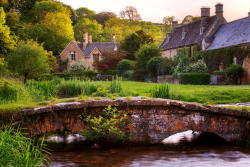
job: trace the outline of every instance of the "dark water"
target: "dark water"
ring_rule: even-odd
[[[177,148],[155,147],[135,147],[108,149],[103,150],[101,149],[84,149],[78,152],[54,152],[50,157],[52,161],[51,166],[56,167],[250,167],[250,150],[242,148],[231,146],[225,146],[217,147],[219,146],[209,147],[191,147]]]

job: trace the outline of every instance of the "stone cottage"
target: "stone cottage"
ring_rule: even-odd
[[[113,42],[93,42],[92,39],[92,35],[87,34],[89,33],[84,33],[84,41],[82,42],[74,41],[74,40],[70,42],[60,54],[58,57],[59,60],[67,63],[67,71],[73,64],[78,63],[82,63],[86,69],[89,69],[94,70],[94,63],[100,61],[102,57],[101,57],[104,52],[109,51],[116,51],[118,48],[117,44],[115,40],[115,35],[113,38]]]
[[[183,25],[178,25],[178,22],[174,21],[172,24],[173,28],[173,31],[169,34],[161,45],[160,47],[162,52],[162,56],[168,58],[170,58],[177,55],[177,49],[180,48],[188,47],[189,49],[189,55],[193,55],[193,46],[197,46],[203,50],[207,49],[207,48],[211,43],[213,38],[212,38],[215,33],[219,28],[222,25],[226,23],[226,21],[224,17],[223,16],[223,4],[218,3],[215,7],[216,11],[215,16],[210,16],[210,8],[208,7],[202,7],[201,10],[201,19],[192,23]]]

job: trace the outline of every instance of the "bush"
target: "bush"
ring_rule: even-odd
[[[152,57],[147,63],[147,64],[146,68],[148,72],[151,76],[151,77],[155,78],[159,75],[161,66],[164,60],[164,58],[160,57]]]
[[[124,59],[120,61],[117,65],[117,70],[119,75],[121,75],[125,72],[129,70],[133,70],[134,68],[134,62],[130,60],[126,59]]]
[[[122,77],[128,80],[132,80],[134,73],[134,71],[133,70],[130,70],[123,72]]]
[[[119,77],[116,77],[116,79],[112,80],[109,88],[110,93],[119,93],[123,90],[122,89]]]
[[[101,112],[101,115],[97,117],[98,116],[93,116],[89,115],[84,119],[87,124],[89,124],[89,129],[82,132],[83,135],[86,136],[87,140],[92,141],[103,144],[110,143],[124,142],[128,139],[127,135],[119,128],[123,126],[125,122],[126,114],[123,112],[109,106],[108,108]]]
[[[85,70],[86,68],[85,69],[85,64],[82,62],[77,62],[75,63],[71,65],[70,64],[69,71],[72,72],[80,72]]]
[[[1,166],[21,166],[25,167],[32,166],[41,166],[45,159],[45,157],[43,154],[44,145],[42,144],[35,145],[31,139],[24,137],[24,136],[21,132],[17,131],[12,128],[3,128],[5,129],[0,129],[0,158]]]
[[[229,80],[231,80],[233,83],[238,84],[238,80],[243,76],[244,72],[244,70],[241,65],[235,64],[234,64],[230,66],[226,69],[226,74]]]
[[[181,84],[185,84],[200,85],[208,85],[210,82],[210,74],[208,73],[179,73],[178,75],[178,79],[179,79]]]
[[[206,72],[208,71],[207,66],[203,60],[197,60],[199,61],[189,64],[186,68],[186,72],[197,72],[199,73]]]
[[[155,98],[162,98],[167,99],[171,98],[170,89],[169,85],[167,84],[160,84],[156,86],[151,90],[151,96]]]

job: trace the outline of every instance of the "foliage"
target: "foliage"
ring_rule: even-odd
[[[147,63],[146,70],[147,68],[148,74],[149,72],[151,76],[155,78],[160,74],[160,70],[164,61],[164,58],[160,57],[152,57]]]
[[[95,19],[99,24],[104,25],[105,25],[105,24],[109,19],[113,18],[117,18],[117,15],[115,13],[111,12],[101,12],[95,15]]]
[[[132,80],[133,79],[134,71],[132,70],[128,70],[122,73],[122,78],[124,78],[128,80]]]
[[[120,50],[116,51],[106,51],[102,53],[102,59],[94,65],[98,71],[104,71],[115,70],[117,66],[118,63],[123,59],[127,57],[127,52]]]
[[[155,98],[159,98],[170,99],[171,97],[170,88],[168,84],[160,84],[156,86],[151,90],[151,96]]]
[[[0,58],[7,55],[8,52],[14,49],[15,45],[15,41],[13,36],[12,36],[9,28],[6,24],[6,15],[3,8],[1,6],[0,8]]]
[[[117,70],[119,75],[121,75],[125,72],[129,70],[133,70],[134,68],[134,62],[130,60],[126,59],[124,59],[120,61],[117,65]]]
[[[88,19],[94,19],[95,15],[96,15],[95,12],[87,8],[79,8],[75,10],[76,15],[77,19],[76,17],[77,22],[78,22],[83,19],[87,18]]]
[[[126,37],[124,41],[122,41],[120,48],[124,50],[128,51],[129,55],[130,54],[129,58],[132,59],[134,59],[134,54],[142,45],[146,44],[150,44],[154,42],[153,38],[147,34],[142,30],[140,30]]]
[[[119,77],[116,77],[116,78],[112,80],[110,85],[109,88],[110,93],[120,93],[122,91],[121,80]]]
[[[182,22],[182,24],[189,24],[195,21],[197,21],[201,19],[201,17],[195,17],[191,15],[186,15],[188,16],[185,16]]]
[[[47,51],[43,49],[43,47],[33,41],[26,41],[28,42],[23,42],[19,43],[17,47],[8,57],[8,64],[10,69],[14,72],[15,72],[24,77],[24,82],[28,81],[26,80],[32,78],[44,73],[49,72],[48,55]]]
[[[146,71],[147,62],[153,57],[159,57],[161,56],[159,47],[151,44],[152,45],[144,45],[137,51],[135,55],[136,57],[135,74],[137,76],[135,76],[137,80],[144,80],[146,78],[147,70]]]
[[[186,72],[208,72],[207,66],[206,65],[204,61],[202,60],[198,60],[197,62],[191,63],[186,67]]]
[[[37,167],[41,165],[44,161],[46,158],[44,154],[44,147],[43,143],[38,144],[34,144],[34,142],[30,139],[24,136],[21,132],[10,127],[0,128],[0,158],[1,166],[20,166],[27,167],[32,166]]]
[[[29,80],[26,85],[29,93],[32,95],[33,99],[36,99],[37,101],[41,100],[39,101],[47,100],[53,97],[56,97],[57,94],[56,85],[53,81],[39,81]]]
[[[89,18],[84,18],[80,20],[78,20],[78,21],[74,26],[75,39],[79,41],[83,41],[83,37],[85,32],[87,32],[92,35],[93,39],[93,41],[102,41],[104,40],[102,35],[103,33],[103,29],[101,24],[97,23],[97,21],[88,19]]]
[[[124,142],[128,140],[128,136],[121,130],[121,127],[124,126],[127,115],[122,111],[117,110],[116,108],[112,108],[111,106],[108,106],[105,110],[101,112],[99,116],[94,116],[90,115],[83,119],[89,124],[89,129],[82,132],[83,135],[86,136],[87,140],[92,141],[103,144],[110,143],[117,143]]]
[[[163,18],[163,26],[164,24],[163,30],[166,35],[172,31],[172,23],[175,19],[175,17],[173,16],[167,16]]]
[[[178,73],[188,72],[187,71],[187,67],[190,63],[191,61],[189,57],[186,53],[186,51],[187,53],[186,48],[182,49],[179,49],[178,52],[177,56],[174,57],[172,66],[172,70],[175,75]]]
[[[127,6],[124,10],[120,12],[120,16],[122,19],[126,19],[130,21],[137,21],[141,20],[141,18],[140,14],[139,14],[137,9],[135,7],[131,6]]]
[[[69,72],[80,72],[85,70],[86,68],[85,69],[85,64],[82,62],[77,62],[75,63],[70,65],[69,70],[68,68]]]
[[[244,70],[241,65],[235,64],[233,64],[226,69],[226,74],[229,80],[233,81],[235,84],[238,84],[238,80],[243,76],[244,72]]]
[[[185,84],[200,85],[208,85],[210,82],[210,74],[208,73],[196,73],[192,72],[194,73],[179,73],[178,76],[179,79],[181,84]]]

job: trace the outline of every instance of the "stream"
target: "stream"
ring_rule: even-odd
[[[50,155],[51,165],[53,167],[250,167],[250,149],[246,149],[238,147],[232,146],[185,146],[176,148],[172,148],[161,146],[153,146],[133,147],[125,147],[109,149],[101,149],[83,148],[79,149],[80,147],[70,151],[54,152]]]

